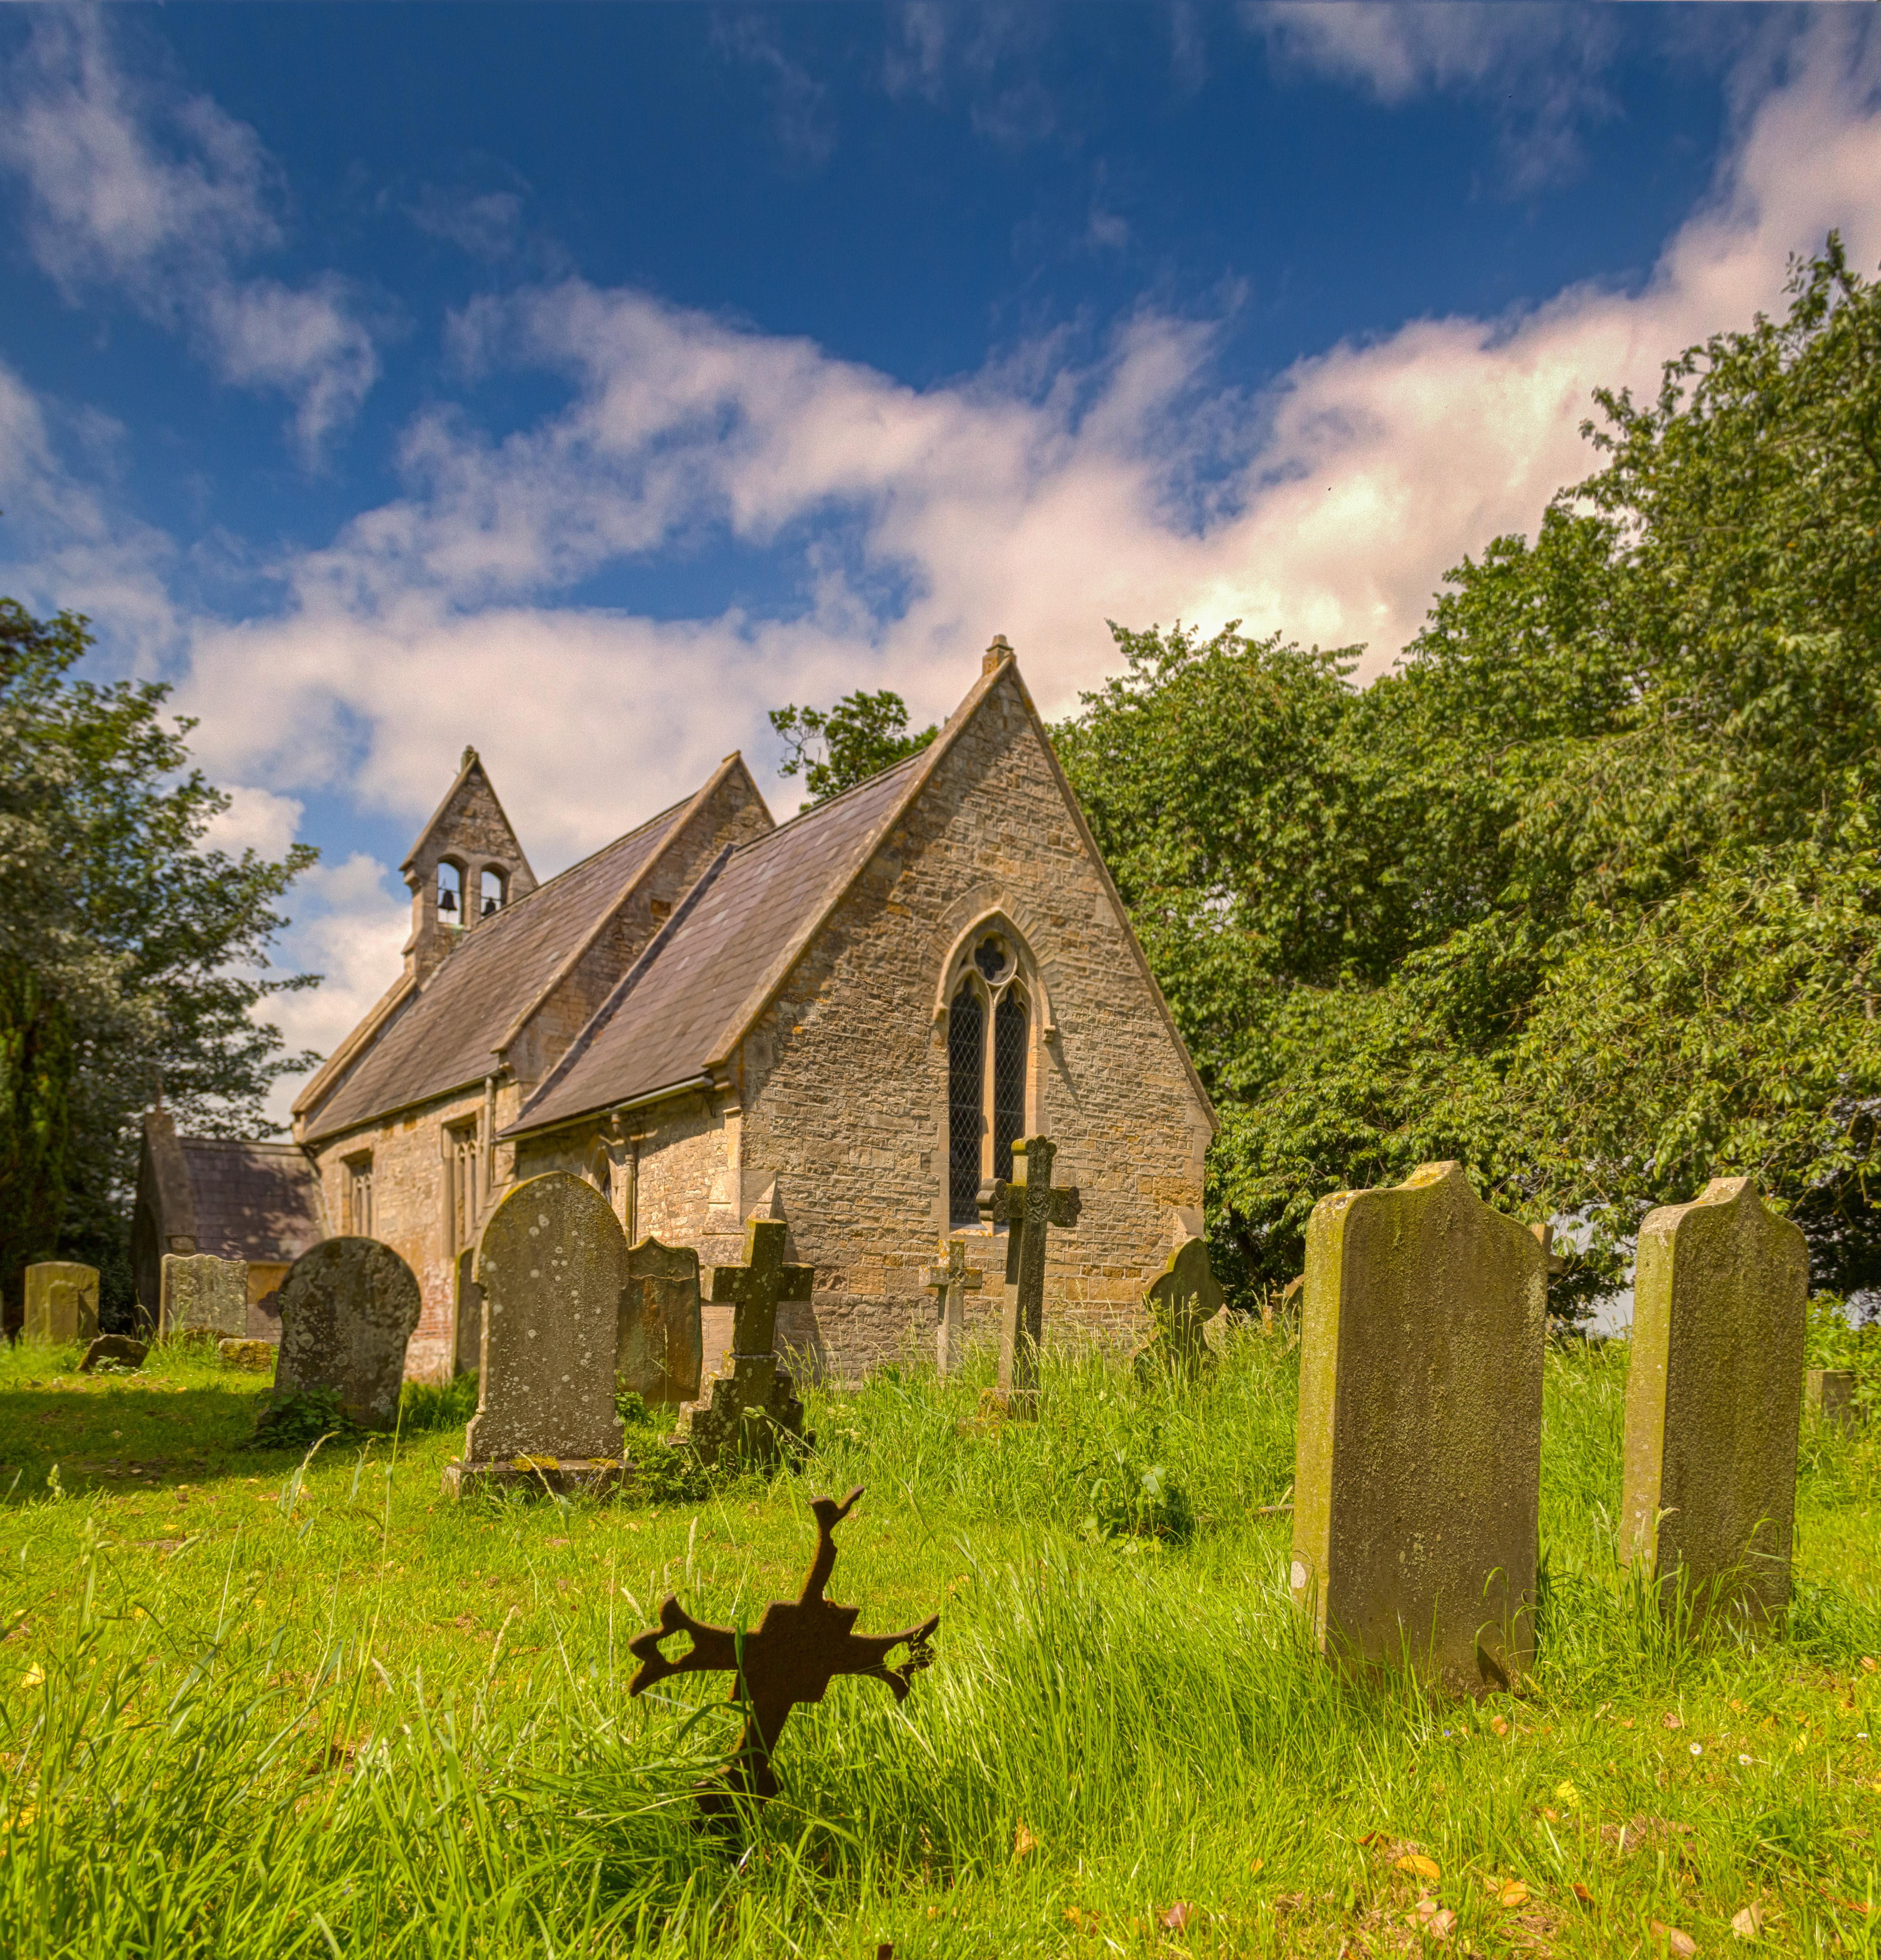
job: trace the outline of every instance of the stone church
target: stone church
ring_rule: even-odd
[[[469,1255],[492,1204],[515,1181],[555,1169],[575,1171],[607,1195],[629,1236],[695,1248],[705,1267],[741,1257],[743,1222],[757,1209],[787,1222],[789,1257],[816,1268],[813,1300],[781,1313],[778,1338],[811,1369],[846,1379],[912,1349],[931,1356],[934,1312],[920,1271],[949,1230],[984,1236],[975,1201],[983,1179],[1009,1173],[1014,1140],[1042,1131],[1059,1144],[1056,1179],[1084,1193],[1079,1225],[1052,1236],[1047,1324],[1121,1335],[1139,1325],[1141,1292],[1168,1252],[1174,1208],[1199,1206],[1212,1111],[1005,641],[995,640],[976,684],[925,752],[780,825],[735,753],[690,796],[556,877],[541,883],[473,750],[403,865],[413,907],[403,974],[306,1087],[294,1108],[295,1138],[314,1166],[331,1230],[372,1234],[397,1249],[420,1278],[425,1306],[409,1364],[421,1376],[476,1364]],[[706,1366],[714,1367],[729,1337],[729,1309],[707,1309]],[[1000,1272],[1004,1251],[969,1242],[973,1264]],[[998,1316],[997,1279],[974,1307],[988,1329]]]

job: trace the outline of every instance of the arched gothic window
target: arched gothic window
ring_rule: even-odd
[[[1014,1144],[1026,1133],[1032,1009],[1014,946],[1004,932],[991,928],[976,938],[961,966],[948,1005],[949,1095],[949,1213],[955,1227],[978,1223],[978,1190],[985,1178],[1011,1179]]]

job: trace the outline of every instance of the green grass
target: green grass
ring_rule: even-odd
[[[1746,1905],[1766,1914],[1762,1945],[1786,1952],[1876,1946],[1881,1686],[1874,1440],[1809,1432],[1802,1467],[1797,1606],[1781,1637],[1682,1645],[1667,1635],[1613,1558],[1625,1349],[1550,1357],[1543,1472],[1544,1649],[1530,1693],[1472,1705],[1429,1700],[1404,1680],[1346,1681],[1304,1650],[1284,1592],[1296,1357],[1243,1334],[1213,1385],[1185,1397],[1138,1391],[1124,1369],[1090,1356],[1055,1358],[1036,1427],[976,1423],[979,1376],[944,1388],[927,1373],[883,1374],[857,1396],[810,1398],[821,1452],[802,1474],[730,1484],[699,1505],[449,1504],[438,1493],[463,1411],[448,1394],[409,1392],[405,1434],[314,1454],[243,1449],[266,1382],[164,1354],[145,1373],[87,1380],[43,1351],[0,1355],[0,1954],[876,1955],[1322,1953],[1435,1950],[1426,1920],[1454,1953],[1663,1952],[1655,1920],[1717,1951]],[[630,1703],[626,1644],[672,1589],[702,1618],[750,1620],[797,1587],[815,1538],[807,1499],[859,1482],[868,1494],[842,1530],[833,1597],[863,1602],[865,1632],[943,1615],[936,1661],[900,1709],[879,1686],[846,1682],[791,1719],[778,1764],[785,1787],[748,1844],[700,1834],[689,1793],[736,1735],[720,1686],[686,1682]]]

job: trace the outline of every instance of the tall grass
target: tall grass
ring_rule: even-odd
[[[1872,1947],[1876,1758],[1857,1735],[1881,1710],[1860,1658],[1879,1646],[1868,1438],[1813,1437],[1802,1479],[1803,1578],[1791,1624],[1758,1638],[1677,1639],[1614,1554],[1623,1349],[1549,1360],[1544,1461],[1542,1656],[1527,1697],[1451,1704],[1400,1678],[1345,1678],[1307,1651],[1284,1592],[1295,1371],[1290,1355],[1242,1335],[1205,1389],[1144,1390],[1101,1354],[1053,1357],[1038,1425],[982,1424],[978,1388],[909,1370],[812,1401],[820,1452],[804,1472],[726,1488],[696,1507],[444,1506],[436,1475],[457,1439],[444,1429],[256,1474],[243,1462],[211,1492],[49,1491],[29,1470],[0,1525],[11,1605],[27,1624],[0,1649],[0,1952],[26,1955],[826,1955],[1313,1952],[1417,1946],[1441,1909],[1451,1950],[1604,1952],[1647,1943],[1654,1919],[1712,1943],[1749,1901],[1767,1907],[1766,1944]],[[792,1717],[779,1758],[785,1794],[729,1837],[699,1831],[691,1795],[737,1732],[721,1685],[677,1683],[630,1702],[626,1646],[670,1586],[702,1616],[754,1621],[765,1599],[792,1592],[813,1542],[807,1497],[858,1482],[869,1494],[843,1529],[832,1596],[864,1602],[864,1630],[943,1612],[937,1659],[901,1707],[875,1685],[845,1681]],[[197,1530],[145,1547],[168,1504]]]

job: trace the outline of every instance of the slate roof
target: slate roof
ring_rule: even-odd
[[[690,799],[673,806],[472,928],[310,1119],[305,1134],[310,1142],[371,1120],[388,1112],[479,1080],[492,1071],[497,1045],[657,851],[691,803]]]
[[[721,856],[619,984],[504,1134],[514,1135],[695,1080],[730,1048],[799,944],[865,862],[920,770],[936,759],[931,748]]]
[[[286,1143],[180,1138],[177,1139],[193,1201],[197,1250],[224,1258],[263,1262],[291,1261],[325,1237],[318,1174],[298,1145]]]

